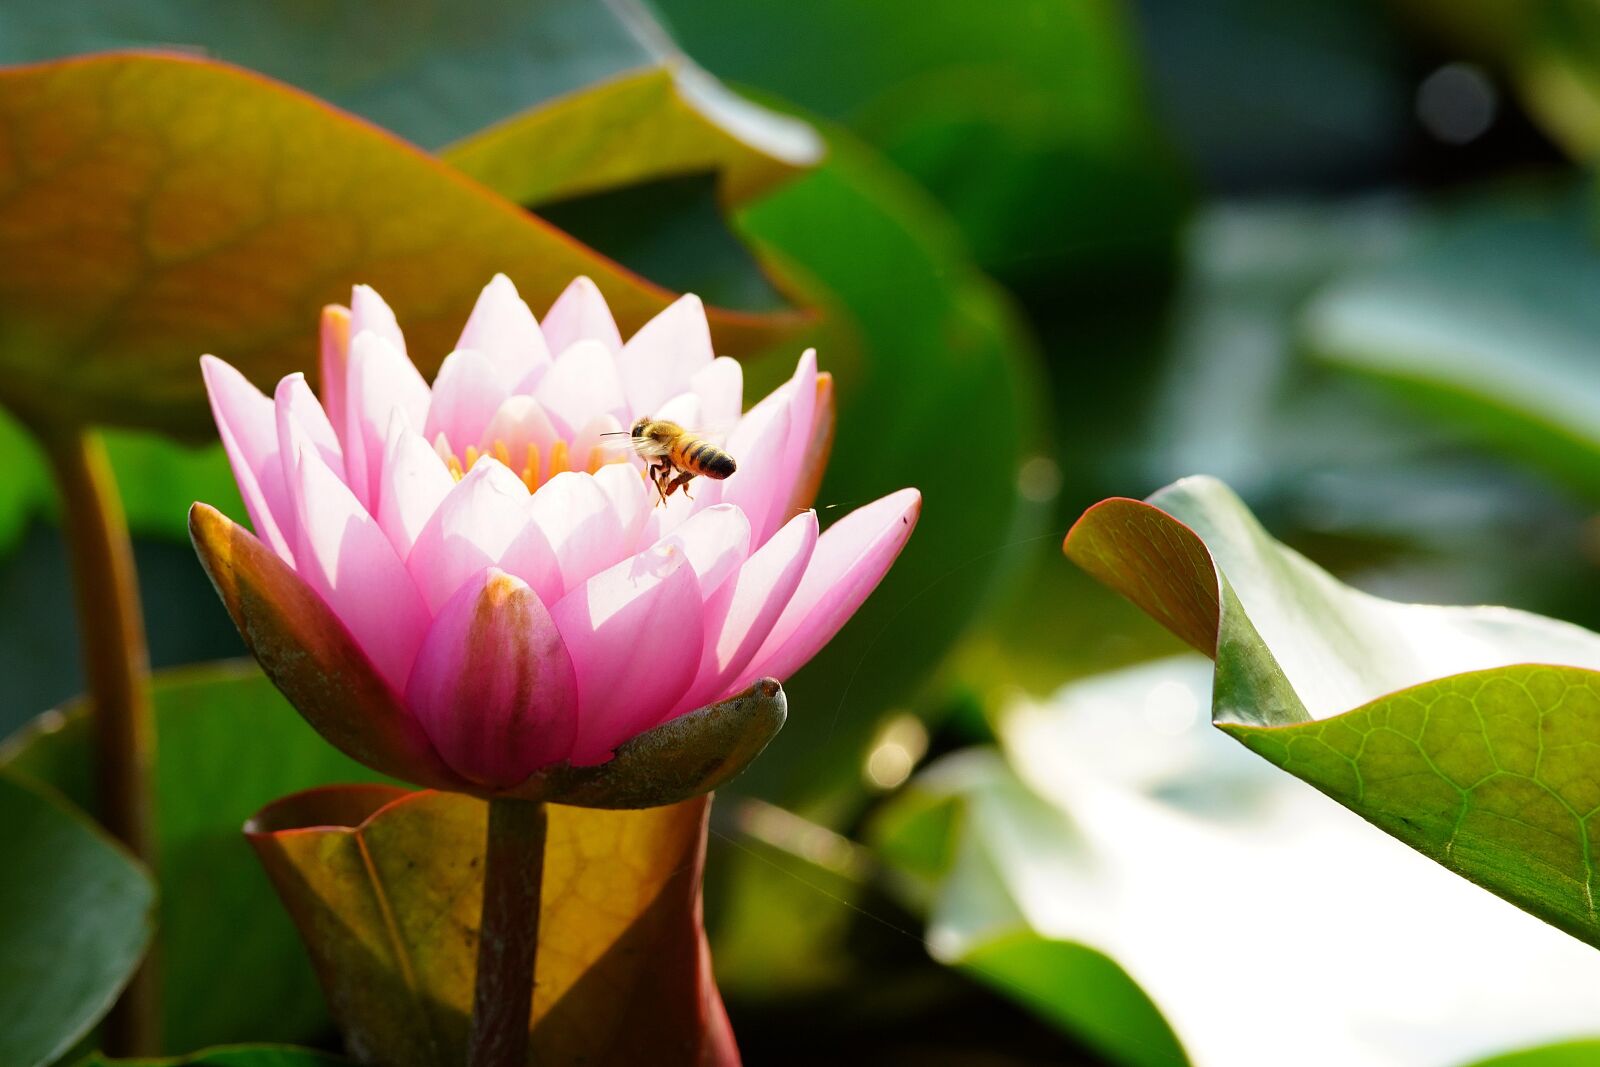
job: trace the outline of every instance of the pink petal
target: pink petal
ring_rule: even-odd
[[[587,277],[581,276],[571,282],[550,308],[543,321],[543,333],[550,352],[560,354],[578,341],[588,339],[598,341],[611,353],[619,353],[622,348],[620,333],[605,301],[597,286]]]
[[[581,472],[562,472],[541,486],[533,496],[530,509],[530,522],[540,530],[552,550],[564,592],[573,590],[589,577],[629,555],[633,544],[625,540],[621,516],[594,476]]]
[[[525,582],[491,567],[461,587],[442,608],[422,642],[406,691],[406,700],[445,762],[460,774],[488,786],[502,788],[518,784],[534,771],[569,757],[577,728],[578,692],[574,664],[546,607]]]
[[[203,377],[217,428],[255,531],[281,559],[292,564],[294,559],[290,538],[295,516],[279,456],[279,443],[274,404],[231,365],[208,354],[200,360]]]
[[[743,686],[763,676],[787,678],[821,649],[851,617],[877,585],[907,542],[920,512],[921,496],[915,489],[903,489],[853,511],[822,534],[798,588],[763,645],[741,676]]]
[[[730,505],[718,505],[699,512],[691,517],[657,544],[657,548],[671,548],[683,553],[696,573],[703,600],[709,600],[723,584],[739,567],[750,551],[750,522],[739,509]]]
[[[477,444],[509,394],[495,367],[486,354],[470,349],[459,349],[446,357],[435,380],[423,433],[426,440],[433,443],[442,432],[452,449],[459,457],[468,446]]]
[[[701,429],[718,433],[728,433],[739,419],[742,409],[742,366],[737,360],[723,356],[695,372],[691,378],[689,388],[701,398]]]
[[[653,418],[673,422],[698,435],[705,433],[701,411],[702,405],[699,397],[692,392],[678,393],[655,408]]]
[[[706,642],[696,678],[674,713],[691,711],[735,691],[732,685],[765,640],[801,581],[819,537],[816,513],[808,510],[790,521],[744,562],[733,579],[725,583],[706,604]]]
[[[692,375],[712,362],[715,356],[703,305],[697,296],[690,294],[680,298],[649,321],[625,344],[617,363],[626,386],[629,405],[636,416],[648,415],[668,399],[688,389]]]
[[[340,445],[328,417],[307,383],[302,373],[295,373],[282,378],[275,392],[276,419],[280,440],[280,451],[284,451],[285,426],[291,422],[303,429],[309,442],[316,448],[326,464],[343,480],[345,471]],[[286,468],[286,482],[293,477],[292,468]],[[297,457],[288,461],[297,462]]]
[[[385,438],[394,409],[404,409],[412,426],[425,426],[430,397],[428,386],[403,351],[377,333],[368,331],[356,334],[352,342],[346,401],[347,446],[344,450],[348,485],[365,507],[375,500]]]
[[[397,409],[393,414],[386,442],[378,499],[378,521],[400,559],[408,558],[417,537],[456,483],[433,447],[412,429],[404,411]]]
[[[562,436],[570,438],[577,430],[599,415],[608,414],[622,422],[626,420],[628,409],[624,388],[611,353],[599,342],[588,340],[578,342],[566,349],[554,362],[549,370],[539,381],[534,393]]]
[[[449,491],[418,536],[405,562],[430,611],[436,614],[467,579],[488,566],[497,564],[529,519],[529,493],[520,478],[493,458],[480,459],[466,476]]]
[[[771,532],[793,517],[786,512],[791,493],[782,476],[789,459],[786,452],[792,439],[792,407],[783,393],[791,388],[787,384],[771,397],[745,415],[730,435],[725,447],[738,464],[734,474],[720,484],[720,501],[740,506],[750,520],[755,543],[763,544]]]
[[[757,530],[763,539],[791,517],[784,510],[792,499],[808,454],[810,439],[816,429],[815,414],[817,391],[817,367],[815,350],[809,349],[801,354],[795,373],[786,387],[789,391],[787,401],[790,410],[789,439],[784,451],[784,461],[775,479],[775,507],[767,526]]]
[[[322,404],[341,443],[345,442],[346,382],[348,371],[351,317],[350,309],[338,305],[329,305],[323,308],[320,326],[320,364],[319,385]]]
[[[550,364],[551,356],[533,313],[521,298],[512,282],[503,274],[496,274],[482,292],[461,335],[458,348],[479,350],[490,360],[505,390],[510,390],[537,368]]]
[[[659,721],[685,691],[699,663],[702,643],[702,605],[695,573],[682,552],[663,547],[646,550],[592,577],[557,603],[551,613],[576,665],[579,691],[579,727],[571,762],[581,766],[603,762],[619,744]]]
[[[605,414],[592,419],[575,433],[570,442],[569,461],[573,470],[587,470],[626,456],[630,450],[629,439],[620,422],[613,415]]]
[[[356,337],[365,332],[375,333],[402,354],[406,353],[405,341],[393,311],[376,291],[365,285],[357,285],[353,287],[350,311],[350,337]]]
[[[296,571],[322,596],[378,670],[397,692],[403,692],[415,653],[429,624],[428,611],[412,580],[376,521],[363,509],[351,491],[322,460],[316,448],[301,448],[294,492],[297,520]]]
[[[506,444],[511,453],[513,466],[521,461],[526,454],[526,444],[533,443],[540,451],[542,467],[552,444],[559,435],[544,410],[533,397],[519,394],[507,397],[492,416],[477,443],[480,451],[491,452],[496,441]]]
[[[597,485],[606,493],[617,516],[621,533],[622,555],[633,555],[641,541],[640,536],[650,513],[654,492],[638,469],[630,463],[612,463],[600,468],[593,476]]]

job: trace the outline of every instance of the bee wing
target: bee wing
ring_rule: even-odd
[[[635,454],[645,459],[657,459],[667,456],[670,450],[668,446],[650,438],[626,438],[624,447],[631,447]]]

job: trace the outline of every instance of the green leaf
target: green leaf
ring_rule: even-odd
[[[1507,1053],[1474,1063],[1470,1067],[1591,1067],[1600,1061],[1600,1041],[1591,1040],[1570,1042]]]
[[[449,350],[484,282],[497,270],[508,274],[535,308],[544,308],[575,275],[588,273],[601,286],[624,329],[631,331],[668,303],[673,295],[637,278],[426,155],[361,122],[277,83],[216,63],[150,54],[112,54],[0,71],[0,264],[0,355],[0,399],[30,422],[57,425],[100,423],[199,435],[212,424],[195,361],[202,351],[223,355],[261,384],[313,363],[320,307],[346,299],[352,282],[371,283],[395,307],[419,366],[429,373]],[[736,354],[760,348],[793,329],[790,317],[711,313],[719,347]]]
[[[300,929],[347,1043],[367,1059],[393,1067],[450,1067],[464,1062],[482,906],[487,804],[458,792],[415,792],[380,786],[348,786],[302,792],[271,804],[249,821],[247,835]],[[631,811],[604,811],[549,805],[529,1062],[558,1064],[725,1063],[735,1058],[723,1009],[708,967],[699,909],[708,796],[674,805]]]
[[[1037,0],[1009,5],[1003,15],[963,0],[935,0],[917,5],[817,0],[801,5],[741,3],[737,0],[655,0],[670,28],[689,53],[725,80],[763,90],[848,127],[930,191],[949,210],[980,263],[1010,279],[1044,278],[1064,264],[1102,275],[1120,256],[1165,246],[1180,217],[1183,181],[1151,115],[1124,7],[1100,0],[1068,4]]]
[[[783,683],[793,712],[782,736],[736,785],[825,823],[841,819],[859,800],[862,751],[880,714],[909,700],[969,620],[974,608],[1020,546],[1017,471],[1038,444],[1039,367],[1033,343],[1001,291],[973,267],[947,219],[920,193],[843,133],[829,131],[830,155],[822,166],[741,211],[739,229],[826,313],[813,338],[822,368],[835,374],[838,420],[832,458],[816,505],[824,522],[901,487],[917,486],[925,500],[917,532],[875,595],[813,663]],[[793,370],[795,351],[747,364],[747,395],[757,396]],[[947,450],[937,463],[928,457],[942,446]]]
[[[158,673],[155,691],[157,732],[160,739],[156,802],[160,864],[162,948],[166,1048],[192,1048],[247,1039],[304,1040],[326,1027],[327,1015],[292,927],[239,834],[244,821],[263,804],[286,793],[336,781],[373,781],[373,773],[343,756],[314,733],[250,663],[240,662]],[[83,803],[92,792],[88,728],[81,707],[47,714],[0,749],[0,764],[17,774],[54,785]]]
[[[108,1010],[144,954],[153,932],[155,889],[147,872],[80,813],[46,792],[4,774],[0,777],[0,926],[0,1062],[21,1067],[48,1064],[69,1050]]]
[[[1308,344],[1324,362],[1392,385],[1428,413],[1454,419],[1507,453],[1536,463],[1592,495],[1600,494],[1600,383],[1593,371],[1596,338],[1600,336],[1600,249],[1593,240],[1591,195],[1586,191],[1557,196],[1534,192],[1482,200],[1456,211],[1398,261],[1352,273],[1324,290],[1305,313],[1304,331]]]
[[[148,1059],[110,1059],[99,1052],[77,1063],[76,1067],[345,1067],[351,1061],[330,1054],[280,1045],[238,1045],[211,1048],[180,1057]]]
[[[1349,588],[1268,536],[1232,492],[1212,479],[1191,478],[1164,489],[1147,503],[1111,499],[1089,510],[1068,536],[1066,550],[1073,560],[1216,661],[1212,720],[1235,738],[1436,861],[1588,943],[1600,946],[1592,815],[1600,806],[1600,637],[1568,624],[1507,609],[1437,607],[1386,602]]]
[[[505,0],[475,4],[470,19],[441,4],[390,4],[379,16],[359,0],[339,0],[307,6],[264,0],[240,0],[225,10],[202,0],[90,0],[69,10],[35,4],[0,14],[0,63],[34,62],[89,51],[176,47],[237,64],[292,84],[432,150],[460,141],[469,168],[522,187],[511,196],[525,203],[666,174],[705,169],[721,172],[725,191],[735,200],[807,163],[815,153],[815,139],[803,126],[735,99],[680,55],[643,10],[629,1],[550,0],[534,5]],[[351,55],[350,41],[363,41],[359,56]]]
[[[1117,963],[1091,945],[1042,934],[1030,921],[1025,898],[1029,886],[1070,867],[1083,847],[1067,817],[1030,791],[992,750],[968,750],[935,766],[877,814],[871,828],[872,843],[889,862],[903,872],[928,915],[928,943],[934,955],[1079,1038],[1114,1063],[1136,1067],[1179,1067],[1190,1063],[1173,1030],[1147,995]],[[1031,870],[1011,861],[1021,843],[1034,855]],[[1045,889],[1070,893],[1070,888],[1058,883]]]

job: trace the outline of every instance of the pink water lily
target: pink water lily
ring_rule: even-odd
[[[916,490],[901,490],[842,517],[821,534],[812,503],[831,436],[831,383],[807,350],[790,379],[745,412],[741,364],[715,354],[701,302],[685,295],[624,341],[594,283],[578,278],[538,322],[506,277],[489,283],[431,388],[411,362],[394,314],[374,290],[357,286],[349,306],[324,313],[320,400],[300,374],[288,376],[268,398],[225,361],[208,356],[201,363],[216,422],[258,538],[282,566],[209,508],[196,507],[195,542],[253,648],[307,718],[353,755],[423,784],[508,790],[545,767],[600,765],[628,739],[770,676],[782,680],[812,657],[860,606],[904,546],[921,506]],[[723,482],[698,478],[662,504],[619,432],[644,415],[717,431],[739,469]],[[313,647],[317,670],[294,675],[298,646]],[[249,590],[239,591],[241,568],[254,576]]]

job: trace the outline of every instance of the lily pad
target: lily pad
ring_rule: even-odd
[[[1600,637],[1572,625],[1504,608],[1439,607],[1388,602],[1344,586],[1303,557],[1272,540],[1228,487],[1209,478],[1188,478],[1144,502],[1113,498],[1090,509],[1067,536],[1067,555],[1216,662],[1211,719],[1236,739],[1436,861],[1582,940],[1600,947],[1600,915],[1595,908],[1595,813],[1600,804]]]
[[[146,870],[86,818],[56,796],[8,775],[0,777],[0,885],[0,1062],[18,1067],[49,1064],[66,1052],[105,1014],[143,956],[154,929],[155,888]]]

